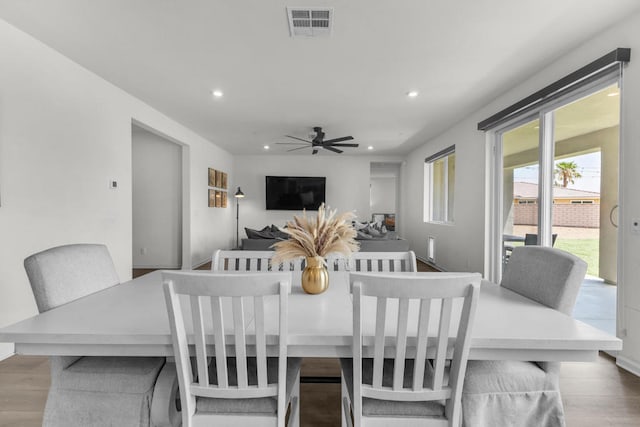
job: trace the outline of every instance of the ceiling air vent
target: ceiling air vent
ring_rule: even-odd
[[[290,33],[291,37],[297,37],[301,36],[310,37],[327,36],[331,33],[333,14],[333,8],[309,8],[287,7],[287,11],[289,24]]]

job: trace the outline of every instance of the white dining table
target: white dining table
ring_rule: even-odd
[[[6,327],[0,329],[0,342],[15,343],[16,354],[35,355],[61,355],[172,356],[173,352],[160,272],[157,271],[88,296]],[[476,315],[473,326],[469,359],[559,361],[594,361],[599,350],[613,351],[622,349],[622,340],[499,286],[483,281]],[[288,346],[290,356],[313,357],[351,357],[352,325],[352,303],[347,272],[331,272],[329,290],[319,295],[304,294],[298,277],[293,276],[289,304]],[[414,275],[433,273],[404,273]]]

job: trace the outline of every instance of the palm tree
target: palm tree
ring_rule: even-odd
[[[574,184],[574,180],[577,178],[581,178],[583,176],[577,171],[578,165],[573,161],[566,162],[560,162],[556,163],[555,173],[559,182],[560,181],[562,182],[558,184],[565,188],[567,187],[569,183]]]

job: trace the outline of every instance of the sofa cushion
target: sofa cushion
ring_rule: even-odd
[[[289,235],[282,231],[275,225],[267,226],[260,230],[251,229],[245,227],[246,236],[250,239],[274,239],[281,240],[288,239]]]
[[[372,239],[372,236],[361,230],[358,230],[357,233],[357,237],[356,235],[355,239],[358,240]]]
[[[256,230],[248,228],[245,227],[245,231],[247,235],[248,238],[253,239],[270,239],[274,238],[271,233],[271,229],[270,226],[267,226],[260,230]]]

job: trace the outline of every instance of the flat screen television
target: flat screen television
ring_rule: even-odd
[[[266,210],[317,210],[325,200],[325,191],[326,177],[299,177],[277,176],[266,176]]]

